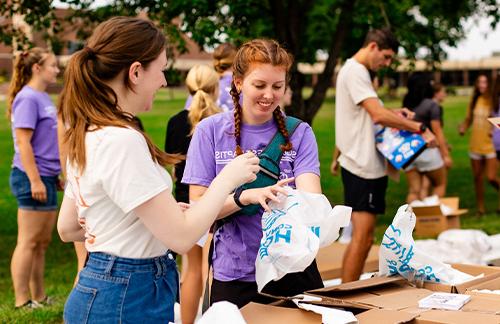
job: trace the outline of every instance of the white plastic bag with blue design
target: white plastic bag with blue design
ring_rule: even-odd
[[[262,226],[263,234],[256,260],[256,280],[258,287],[258,291],[262,291],[263,287],[272,280],[277,280],[289,273],[303,271],[310,265],[315,258],[320,247],[328,246],[339,237],[340,228],[348,225],[350,221],[351,207],[337,205],[333,210],[328,200],[324,195],[304,192],[287,187],[288,196],[279,195],[280,203],[271,202],[269,206],[273,211],[264,213],[262,217]]]
[[[398,210],[394,218],[392,223],[385,232],[379,252],[379,274],[389,276],[395,274],[399,274],[412,282],[432,282],[455,285],[474,279],[471,275],[461,272],[442,262],[429,256],[425,252],[416,248],[412,233],[415,226],[416,217],[411,208],[407,205],[403,205]]]

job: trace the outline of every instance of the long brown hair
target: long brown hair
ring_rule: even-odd
[[[190,69],[186,78],[186,85],[189,91],[192,96],[192,100],[189,109],[188,117],[191,127],[190,135],[192,135],[196,126],[202,119],[220,112],[222,110],[216,105],[215,101],[218,95],[219,76],[212,68],[206,65],[196,65]]]
[[[475,109],[478,98],[482,95],[488,100],[490,100],[490,104],[491,102],[491,85],[490,78],[485,74],[479,74],[474,84],[474,88],[470,103],[469,104],[468,116],[469,120],[472,120],[473,112],[474,108]],[[479,85],[479,79],[482,77],[486,78],[488,86],[485,93],[483,94],[480,93],[478,83]],[[494,107],[490,105],[490,113],[493,111]]]
[[[66,69],[64,77],[65,81],[58,108],[66,128],[64,141],[68,146],[68,156],[69,162],[77,166],[80,172],[84,171],[86,165],[85,144],[85,136],[91,126],[99,128],[107,126],[126,127],[134,128],[144,136],[153,159],[161,165],[174,164],[180,160],[175,156],[167,154],[155,146],[150,138],[134,124],[132,115],[119,109],[117,93],[106,83],[116,78],[123,72],[123,82],[131,90],[131,83],[126,72],[134,62],[140,62],[144,69],[161,54],[165,48],[166,42],[164,35],[152,22],[138,18],[126,17],[114,17],[102,23],[96,28],[86,44],[85,48],[75,53],[71,58]]]
[[[498,114],[500,110],[500,74],[497,74],[495,80],[492,95],[492,108],[495,113]]]
[[[10,120],[12,109],[12,105],[17,94],[32,78],[32,68],[34,64],[42,65],[51,53],[46,49],[36,47],[19,53],[15,58],[13,64],[13,73],[7,94],[7,107],[6,114],[8,119]]]
[[[236,88],[234,78],[239,78],[243,79],[249,70],[251,64],[255,63],[268,64],[279,67],[284,67],[286,74],[286,81],[288,82],[290,77],[289,70],[292,64],[293,60],[292,56],[274,40],[264,39],[255,39],[242,45],[236,54],[233,64],[233,79],[230,93],[232,97],[234,105],[234,113],[236,148],[236,154],[239,155],[243,153],[241,146],[241,135],[242,113],[242,108],[239,102],[240,98],[240,94]],[[283,114],[279,106],[273,112],[273,117],[278,126],[278,129],[285,139],[285,144],[280,146],[283,151],[288,151],[292,149],[292,144],[290,141]]]

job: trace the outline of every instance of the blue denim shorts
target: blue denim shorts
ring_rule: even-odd
[[[174,303],[178,300],[179,284],[177,269],[174,257],[169,252],[163,256],[146,259],[134,259],[117,257],[105,253],[91,252],[86,265],[80,273],[78,282],[69,295],[64,308],[64,322],[69,324],[76,323],[141,323],[145,322],[158,323],[168,323],[174,321]]]
[[[13,167],[10,174],[9,183],[11,191],[17,200],[19,209],[42,211],[50,211],[58,209],[57,196],[57,186],[58,176],[41,176],[41,179],[46,188],[47,194],[47,201],[43,203],[32,198],[31,185],[27,174],[16,167]]]

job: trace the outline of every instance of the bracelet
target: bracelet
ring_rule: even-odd
[[[242,204],[239,198],[241,194],[245,189],[241,186],[234,191],[233,199],[237,206],[243,209],[247,205]]]

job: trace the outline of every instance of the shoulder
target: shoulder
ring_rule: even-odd
[[[13,105],[15,105],[22,102],[25,103],[36,103],[41,95],[38,94],[30,88],[26,86],[24,86],[16,95],[14,99]]]
[[[87,138],[93,139],[97,140],[100,146],[107,147],[111,146],[117,149],[122,150],[126,150],[133,147],[147,145],[144,136],[136,130],[131,128],[123,127],[110,126],[106,126],[94,131],[87,132]]]
[[[199,129],[206,131],[217,129],[225,129],[232,126],[234,122],[233,121],[233,112],[223,112],[208,117],[203,119],[196,127],[197,131]]]

